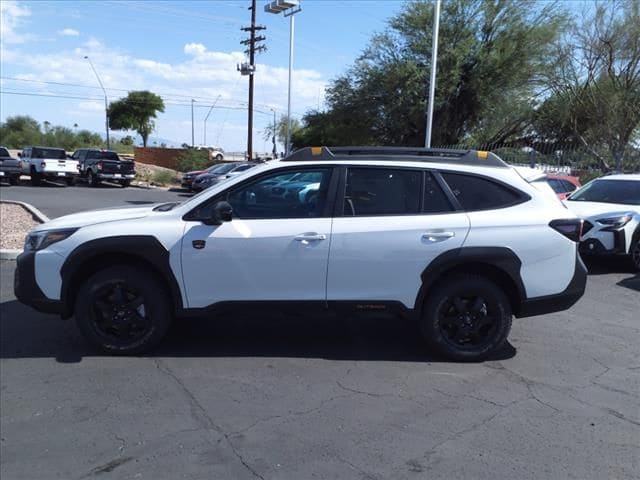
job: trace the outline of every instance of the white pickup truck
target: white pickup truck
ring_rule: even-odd
[[[29,146],[24,148],[22,154],[20,155],[22,163],[22,174],[30,175],[32,185],[36,186],[40,185],[43,179],[63,179],[70,187],[79,175],[78,164],[78,160],[69,159],[64,149],[48,147]]]

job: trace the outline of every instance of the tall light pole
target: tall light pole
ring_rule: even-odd
[[[195,145],[195,141],[194,124],[194,104],[195,100],[193,99],[191,99],[191,112],[192,140],[192,145],[191,143],[192,149]]]
[[[203,146],[207,147],[207,142],[206,138],[207,134],[207,121],[212,111],[215,107],[218,101],[221,97],[220,93],[216,98],[213,104],[210,108],[204,120],[204,129],[203,142]]]
[[[294,24],[294,15],[301,11],[300,0],[275,0],[264,6],[265,12],[269,13],[278,14],[282,12],[284,16],[290,18],[289,60],[288,83],[288,95],[287,120],[285,154],[288,155],[291,148],[291,124],[292,126],[291,109],[292,77],[293,60]]]
[[[425,147],[430,149],[431,145],[433,114],[436,77],[436,71],[438,48],[439,21],[441,0],[435,0],[435,4],[433,24],[432,45],[431,74],[430,75],[429,92],[425,140]]]
[[[87,59],[95,75],[104,94],[105,110],[105,117],[106,137],[107,149],[111,148],[110,147],[109,126],[108,107],[108,103],[107,94],[105,89],[98,74],[93,65],[89,56],[84,56],[84,59]]]
[[[276,113],[274,109],[270,109],[273,113],[273,134],[272,138],[273,146],[272,152],[274,160],[275,159],[277,158],[276,137],[277,122],[276,121]]]

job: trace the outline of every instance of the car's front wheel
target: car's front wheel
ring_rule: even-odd
[[[631,265],[632,267],[639,271],[640,271],[640,231],[635,235],[630,248],[629,254]]]
[[[162,282],[149,271],[136,267],[122,265],[107,268],[96,273],[85,282],[78,293],[75,309],[76,322],[81,332],[90,343],[107,353],[119,355],[140,354],[156,346],[166,334],[172,319],[169,296]]]
[[[510,302],[503,290],[489,279],[478,275],[457,274],[449,276],[439,283],[427,297],[424,304],[421,319],[421,330],[426,340],[431,347],[447,358],[458,361],[482,361],[503,347],[510,331],[512,320],[512,314]]]

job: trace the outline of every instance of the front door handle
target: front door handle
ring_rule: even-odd
[[[437,230],[432,231],[427,231],[422,234],[422,239],[430,243],[435,243],[443,241],[455,237],[455,232],[449,231]]]
[[[306,245],[310,243],[310,242],[326,240],[326,235],[313,232],[308,233],[304,233],[296,236],[295,235],[294,240],[298,241]]]

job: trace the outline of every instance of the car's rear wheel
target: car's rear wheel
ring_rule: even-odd
[[[459,361],[482,361],[500,349],[505,343],[511,328],[512,314],[510,302],[503,290],[492,281],[484,277],[475,275],[458,274],[446,277],[427,297],[423,306],[421,321],[421,330],[426,340],[431,347],[447,358]]]
[[[635,235],[631,245],[629,254],[630,258],[631,266],[640,272],[640,232]]]
[[[152,273],[138,267],[124,266],[113,266],[98,272],[89,278],[79,290],[75,308],[75,318],[80,331],[90,343],[107,353],[119,355],[140,354],[156,346],[165,335],[172,319],[169,297],[165,287]]]
[[[120,182],[120,183],[123,188],[126,188],[130,186],[130,180],[124,180]]]
[[[33,186],[37,186],[41,185],[42,180],[42,176],[35,170],[35,167],[31,167],[30,171],[31,183]]]
[[[67,185],[68,186],[73,186],[75,183],[75,179],[72,177],[67,177],[66,179],[65,177],[65,181]]]
[[[95,174],[89,169],[87,172],[87,180],[88,186],[92,187],[96,187],[98,185],[99,181]]]
[[[222,154],[218,154],[215,156],[215,160],[219,162],[223,160],[223,156]]]

